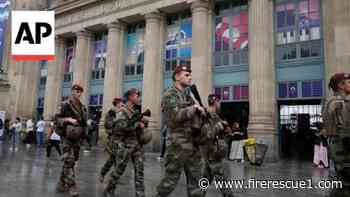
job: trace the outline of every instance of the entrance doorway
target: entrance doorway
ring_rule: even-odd
[[[317,126],[322,121],[321,114],[321,100],[301,100],[297,101],[279,101],[278,105],[279,113],[279,129],[280,143],[281,153],[282,157],[291,158],[301,160],[307,160],[312,161],[313,155],[313,151],[315,135],[318,129]]]
[[[249,102],[224,102],[226,103],[221,103],[221,114],[222,118],[226,120],[232,127],[233,122],[238,122],[243,132],[247,135],[247,129],[249,117]]]

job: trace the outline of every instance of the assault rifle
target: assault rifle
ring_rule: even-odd
[[[148,109],[147,109],[142,113],[138,113],[133,115],[130,120],[129,123],[130,125],[134,125],[136,122],[141,121],[144,116],[149,117],[151,117],[151,111]]]
[[[206,113],[205,114],[205,118],[209,118],[210,116],[209,112],[207,110],[203,104],[199,93],[196,85],[194,84],[190,86],[190,89],[194,97],[202,108],[204,108]]]

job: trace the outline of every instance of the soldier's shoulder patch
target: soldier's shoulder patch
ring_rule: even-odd
[[[175,94],[167,94],[169,95],[165,95],[163,98],[163,103],[164,107],[171,106],[175,106],[177,102],[177,95]]]

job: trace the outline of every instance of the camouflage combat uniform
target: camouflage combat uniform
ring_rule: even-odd
[[[109,155],[107,160],[101,169],[100,173],[100,177],[102,178],[101,182],[102,181],[104,176],[108,173],[112,166],[115,165],[115,157],[113,153],[112,152],[112,142],[113,144],[112,135],[112,130],[113,124],[115,120],[118,109],[115,108],[117,107],[114,107],[108,111],[105,118],[105,127],[107,135],[106,147],[106,151],[107,151]]]
[[[202,159],[198,145],[194,141],[195,135],[200,133],[200,128],[197,127],[193,120],[196,115],[196,110],[194,106],[194,100],[183,91],[181,91],[174,87],[172,87],[165,92],[163,99],[164,118],[168,127],[168,134],[170,143],[167,149],[167,153],[165,159],[165,174],[157,188],[157,197],[164,197],[169,195],[175,188],[181,176],[182,171],[185,172],[187,183],[187,192],[188,196],[193,197],[201,196],[202,190],[197,186],[201,175],[202,164]]]
[[[328,98],[324,104],[322,114],[327,132],[330,137],[329,152],[331,158],[334,162],[337,177],[341,180],[343,185],[343,189],[339,190],[334,190],[336,191],[333,196],[350,196],[350,132],[350,95],[346,96],[344,95],[336,94]],[[333,125],[326,125],[330,123]]]
[[[140,112],[134,108],[132,108],[129,106],[124,106],[126,107],[121,107],[118,113],[116,113],[116,117],[113,129],[112,130],[112,153],[115,158],[116,165],[110,175],[111,177],[106,186],[104,192],[104,196],[113,196],[114,191],[116,187],[118,181],[124,172],[126,168],[129,161],[131,160],[134,166],[135,179],[135,183],[136,197],[145,197],[144,180],[144,151],[143,147],[139,144],[137,131],[139,128],[140,122],[138,122],[131,124],[130,120],[133,115]]]
[[[63,165],[61,175],[59,179],[59,183],[69,188],[76,186],[74,169],[75,163],[79,158],[80,145],[87,128],[87,111],[85,106],[81,103],[76,103],[71,99],[67,99],[69,100],[63,102],[60,107],[59,111],[56,115],[57,131],[62,137],[63,149],[63,155],[62,159],[63,161]],[[69,117],[77,120],[77,125],[74,127],[81,127],[84,132],[81,137],[81,139],[73,140],[66,138],[66,128],[70,123],[66,122],[63,118],[69,118]]]
[[[221,119],[218,114],[214,112],[210,112],[208,118],[202,128],[202,135],[204,139],[201,144],[200,148],[205,162],[204,166],[203,177],[207,178],[210,184],[214,180],[219,181],[228,180],[228,172],[224,173],[224,159],[228,149],[225,139],[230,132],[230,128],[225,128],[223,123]],[[231,197],[233,196],[232,192],[228,189],[221,188],[221,192],[224,197]],[[204,189],[203,195],[204,197],[206,193]]]

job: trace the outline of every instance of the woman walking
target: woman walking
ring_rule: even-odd
[[[47,158],[50,158],[51,152],[52,147],[55,147],[59,155],[61,156],[62,153],[60,148],[60,144],[61,140],[59,135],[55,132],[54,128],[54,124],[55,123],[51,122],[48,131],[48,137],[47,154]]]

